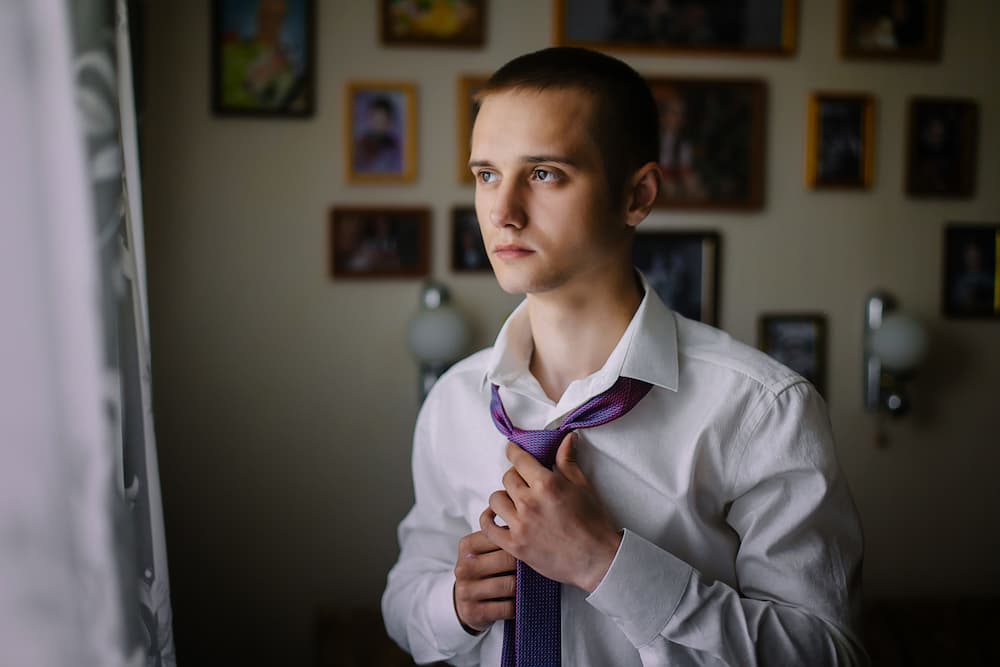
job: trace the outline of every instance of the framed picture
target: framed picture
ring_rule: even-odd
[[[491,272],[492,268],[487,253],[474,207],[460,206],[452,209],[452,268],[457,272]]]
[[[956,318],[985,318],[1000,319],[1000,224],[975,224],[955,223],[945,227],[945,240],[943,310],[946,316]]]
[[[489,77],[485,75],[467,75],[461,77],[458,82],[457,99],[457,121],[456,125],[458,133],[457,140],[458,151],[457,158],[457,170],[459,182],[464,183],[474,184],[474,178],[468,164],[471,150],[471,133],[473,125],[475,111],[474,106],[474,96],[485,84]]]
[[[837,93],[815,93],[809,98],[808,111],[807,135],[806,184],[813,188],[866,189],[871,186],[874,166],[874,98],[867,94]]]
[[[765,83],[755,80],[721,79],[646,78],[659,108],[661,134],[660,163],[663,187],[657,205],[666,208],[760,209],[763,203],[764,171]]]
[[[554,4],[555,44],[614,50],[631,50],[722,55],[791,55],[796,49],[798,0],[685,0],[666,2],[654,0],[556,0]]]
[[[380,0],[381,30],[381,40],[384,45],[420,46],[424,45],[439,46],[471,47],[482,46],[484,42],[487,0],[437,0],[433,2],[415,2],[411,0]]]
[[[352,82],[347,85],[346,105],[346,118],[347,172],[349,181],[360,183],[384,183],[413,181],[416,174],[417,133],[416,128],[416,86],[407,83],[367,82]]]
[[[826,395],[826,317],[820,314],[764,314],[759,317],[758,340],[758,347],[770,356],[799,374],[812,383],[821,394]]]
[[[305,117],[313,114],[315,101],[314,74],[314,45],[315,9],[314,0],[213,0],[212,57],[212,109],[218,115],[241,115]]]
[[[941,52],[942,16],[942,0],[840,0],[841,6],[840,37],[841,53],[844,58],[859,59],[939,60]]]
[[[330,210],[329,225],[331,276],[341,278],[414,277],[423,277],[428,274],[429,254],[430,210],[424,208],[363,207],[335,207]]]
[[[911,196],[946,197],[962,198],[972,196],[975,188],[978,133],[978,105],[971,99],[915,97],[910,100],[908,116],[906,191]]]
[[[634,247],[634,263],[666,305],[683,316],[712,325],[718,326],[718,300],[720,237],[717,232],[670,232],[636,233]]]

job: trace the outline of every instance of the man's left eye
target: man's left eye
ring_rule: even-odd
[[[538,168],[533,171],[534,179],[544,182],[550,182],[558,180],[558,175],[556,172],[546,169]]]

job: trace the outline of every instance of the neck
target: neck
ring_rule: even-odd
[[[589,376],[603,366],[619,341],[641,302],[642,292],[630,263],[614,275],[603,275],[600,280],[587,281],[587,285],[567,286],[542,294],[528,294],[527,304],[534,347],[529,368],[549,398],[557,402],[571,382]]]

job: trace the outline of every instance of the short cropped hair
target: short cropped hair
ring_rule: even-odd
[[[514,90],[576,89],[591,94],[595,104],[590,129],[602,154],[611,204],[616,207],[623,202],[626,179],[644,164],[658,161],[660,152],[659,119],[657,104],[646,82],[635,70],[622,61],[607,55],[586,49],[569,47],[553,47],[523,55],[512,60],[495,72],[475,96],[475,113],[486,97],[493,93]]]

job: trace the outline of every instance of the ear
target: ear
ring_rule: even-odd
[[[654,162],[648,162],[635,172],[631,180],[627,196],[626,224],[634,228],[638,226],[649,214],[659,195],[661,180],[660,166]]]

